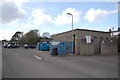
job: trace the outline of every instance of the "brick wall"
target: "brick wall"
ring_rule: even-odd
[[[118,45],[117,41],[111,41],[113,42],[107,41],[103,43],[102,41],[101,46],[101,54],[117,54],[118,52]]]

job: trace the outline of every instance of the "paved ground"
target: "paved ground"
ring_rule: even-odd
[[[118,59],[117,55],[103,56],[92,56],[88,57],[74,56],[53,56],[49,55],[49,52],[45,51],[40,51],[29,49],[20,48],[18,49],[3,49],[3,73],[2,73],[3,78],[118,78]]]

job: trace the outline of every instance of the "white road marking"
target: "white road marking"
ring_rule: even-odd
[[[34,55],[37,59],[42,60],[42,58],[41,58],[36,55]]]

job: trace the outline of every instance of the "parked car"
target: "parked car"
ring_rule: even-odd
[[[29,48],[33,48],[31,49],[37,48],[33,45],[30,45]]]
[[[27,49],[29,45],[27,43],[26,45],[25,43],[24,48]]]
[[[7,46],[7,48],[14,48],[14,45],[11,43],[10,42]]]
[[[19,47],[24,47],[24,45],[23,44],[19,44]]]
[[[15,48],[19,48],[20,45],[17,43],[15,43],[14,46]]]
[[[31,45],[25,44],[24,47],[26,49],[31,48],[32,49],[37,48],[33,45]]]
[[[17,43],[9,43],[7,46],[7,48],[19,48],[19,44]]]
[[[8,44],[9,43],[5,43],[3,44],[4,48],[7,48]]]

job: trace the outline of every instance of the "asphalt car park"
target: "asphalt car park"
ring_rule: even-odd
[[[26,49],[22,48],[14,49],[3,48],[3,74],[2,74],[4,78],[117,78],[118,76],[118,57],[117,55],[113,55],[103,56],[104,55],[98,56],[83,56],[73,55],[69,55],[59,56],[61,55],[55,56],[51,56],[49,51],[39,51],[36,49]]]

